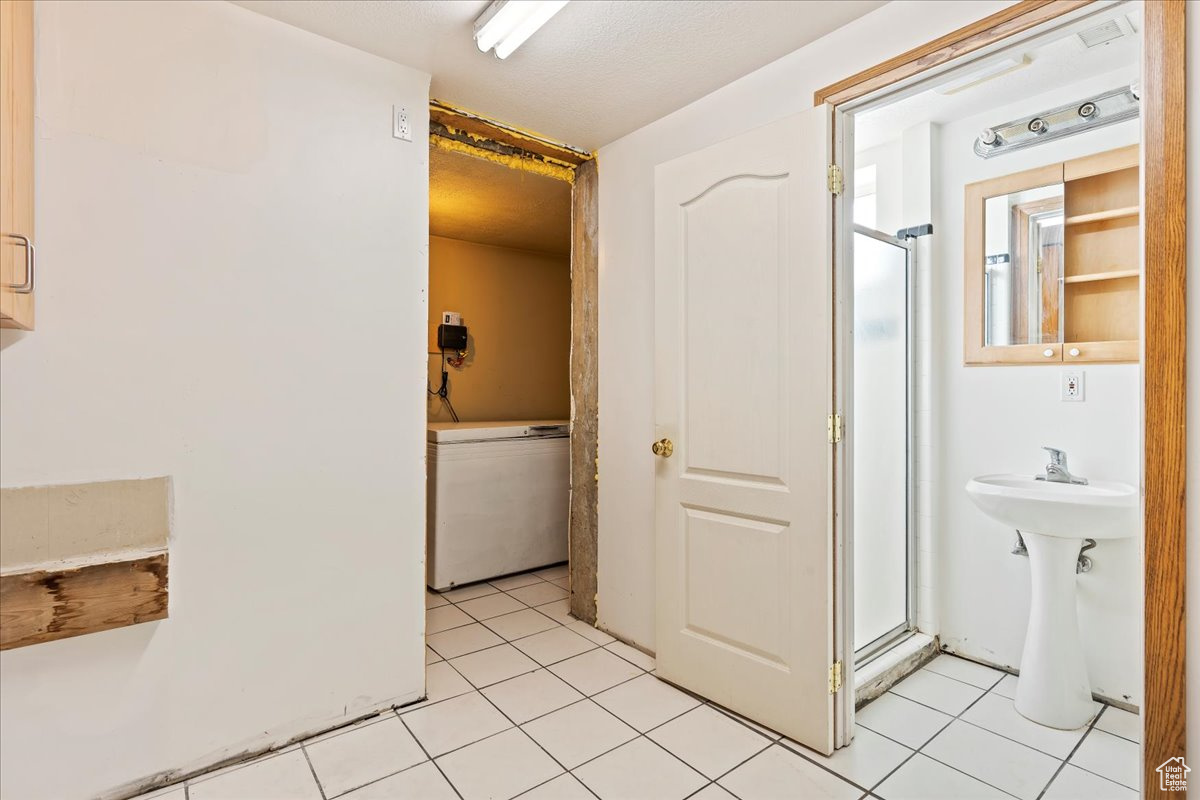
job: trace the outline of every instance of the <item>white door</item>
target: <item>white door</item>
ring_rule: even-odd
[[[834,649],[833,558],[831,514],[832,449],[826,428],[833,397],[832,362],[831,198],[826,179],[830,136],[827,110],[818,107],[661,165],[656,169],[656,439],[670,439],[674,453],[656,456],[657,670],[664,678],[826,754],[833,751],[834,706],[829,679]]]

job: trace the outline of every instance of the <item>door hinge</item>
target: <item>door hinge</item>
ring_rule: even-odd
[[[840,414],[832,414],[827,417],[827,426],[828,442],[832,444],[841,443],[843,432],[843,422]]]
[[[829,694],[836,694],[842,687],[843,680],[842,673],[842,662],[837,660],[829,669]]]
[[[828,190],[835,195],[839,195],[843,193],[844,189],[844,181],[842,169],[840,165],[829,165],[827,171],[827,180]]]

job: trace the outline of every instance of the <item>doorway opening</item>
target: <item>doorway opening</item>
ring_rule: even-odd
[[[581,542],[594,544],[595,529],[577,506],[587,497],[575,475],[581,455],[594,448],[594,424],[588,425],[587,409],[594,409],[595,369],[579,362],[575,352],[579,327],[588,321],[578,312],[594,286],[594,262],[582,257],[594,252],[594,229],[580,232],[581,223],[594,219],[594,163],[586,153],[435,102],[430,110],[430,152],[427,431],[427,654],[429,664],[461,658],[571,620],[577,591],[595,583]],[[436,694],[438,680],[430,666],[429,691]],[[574,552],[585,555],[576,573]]]
[[[1143,4],[1122,1],[1078,8],[940,69],[839,102],[833,113],[838,162],[855,188],[838,199],[838,270],[852,297],[840,354],[849,424],[845,495],[853,605],[848,615],[860,705],[896,685],[895,696],[907,697],[902,680],[919,670],[927,684],[955,680],[981,693],[980,705],[1028,724],[1078,732],[1077,746],[1098,716],[1137,732],[1143,695],[1141,511],[1137,501],[1144,451],[1140,421],[1143,268],[1137,251],[1144,232],[1139,171]],[[1045,528],[1042,520],[1013,520],[979,498],[993,486],[1006,498],[1023,488],[1082,491],[1085,472],[1096,487],[1121,487],[1120,533]],[[1056,659],[1042,659],[1046,626],[1055,627]],[[1047,553],[1061,551],[1060,576],[1047,577]],[[1075,693],[1080,701],[1069,709],[1046,699]],[[924,664],[939,651],[957,658],[940,667]],[[1130,769],[1136,774],[1137,742],[1128,742]],[[1061,591],[1062,603],[1047,603],[1048,591]],[[851,694],[844,719],[855,718]]]
[[[428,507],[427,576],[430,587],[439,592],[567,561],[570,304],[570,183],[431,145],[430,170],[428,457]]]

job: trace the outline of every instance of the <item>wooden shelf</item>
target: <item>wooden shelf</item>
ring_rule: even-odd
[[[1064,278],[1064,282],[1068,284],[1113,280],[1140,276],[1140,270],[1136,269],[1131,269],[1127,270],[1117,270],[1069,276]]]
[[[1091,223],[1108,220],[1139,216],[1139,206],[1129,206],[1066,217],[1063,222],[1067,225],[1073,225]]]

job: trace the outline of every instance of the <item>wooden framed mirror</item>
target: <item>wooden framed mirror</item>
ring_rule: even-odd
[[[1135,145],[974,183],[965,187],[964,226],[965,250],[964,363],[970,365],[1001,364],[1129,362],[1138,361],[1139,222],[1138,149]]]

